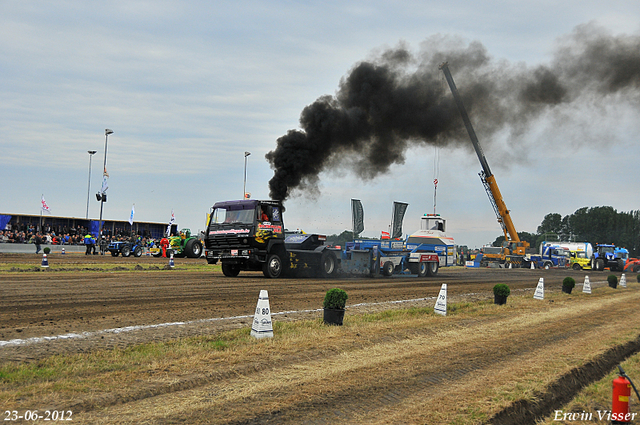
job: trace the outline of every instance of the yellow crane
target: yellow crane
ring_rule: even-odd
[[[500,254],[496,255],[495,258],[502,263],[511,263],[517,266],[521,265],[524,255],[529,247],[529,243],[525,241],[521,241],[512,220],[509,212],[499,189],[495,178],[490,169],[487,161],[473,128],[450,71],[448,67],[448,63],[444,62],[439,66],[444,74],[462,118],[474,148],[482,167],[482,172],[479,174],[502,229],[508,245],[502,249]]]

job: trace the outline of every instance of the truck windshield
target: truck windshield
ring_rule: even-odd
[[[254,219],[255,212],[256,211],[252,209],[248,210],[228,210],[224,208],[217,208],[212,212],[211,219],[211,225],[216,224],[220,225],[227,224],[252,224]]]

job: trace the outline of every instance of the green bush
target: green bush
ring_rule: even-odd
[[[575,286],[575,279],[569,276],[564,278],[562,283],[563,287],[570,288],[574,288]]]
[[[338,288],[334,288],[327,291],[323,303],[323,307],[327,309],[344,309],[346,304],[348,297],[347,293],[343,290]]]
[[[49,247],[45,247],[43,250],[44,254],[48,254],[47,255],[50,253],[51,249]]]
[[[505,284],[496,284],[493,288],[494,295],[499,296],[503,296],[508,297],[510,294],[510,288]]]
[[[609,285],[613,285],[613,286],[617,285],[618,281],[618,279],[616,275],[615,275],[612,274],[607,277],[607,282],[608,280]]]

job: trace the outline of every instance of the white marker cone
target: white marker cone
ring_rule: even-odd
[[[65,253],[65,249],[66,248],[62,247],[62,255],[66,254]]]
[[[512,269],[512,264],[513,263],[509,262],[509,267],[507,268]]]
[[[533,297],[535,299],[543,300],[544,298],[544,283],[543,278],[540,278]]]
[[[621,277],[620,284],[621,287],[625,288],[627,287],[626,282],[626,275],[623,273]]]
[[[42,262],[41,263],[41,267],[44,268],[48,268],[49,266],[47,256],[47,254],[43,254]]]
[[[256,338],[269,338],[273,337],[273,330],[267,290],[261,290],[258,300],[250,335]]]
[[[591,287],[588,275],[584,277],[586,278],[585,279],[583,285],[583,292],[589,294],[591,294]]]
[[[441,288],[434,307],[434,312],[441,315],[446,316],[447,312],[447,284],[442,284]]]
[[[530,269],[535,269],[535,266],[533,261],[531,261],[530,265],[531,263]]]
[[[174,260],[173,253],[170,254],[169,267],[173,268],[175,265]]]

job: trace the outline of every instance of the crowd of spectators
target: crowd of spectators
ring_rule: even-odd
[[[29,243],[35,244],[38,242],[43,245],[85,245],[84,236],[90,232],[88,228],[80,226],[76,227],[58,226],[53,227],[48,225],[44,226],[42,230],[38,229],[33,224],[29,225],[20,224],[16,225],[8,223],[5,230],[0,230],[0,243],[20,243],[24,244]],[[107,243],[113,240],[132,240],[131,232],[120,229],[115,229],[115,234],[112,235],[110,231],[106,232],[104,239]],[[144,237],[144,245],[153,244],[153,240]],[[137,238],[138,234],[132,237]],[[96,244],[99,245],[99,240]]]

